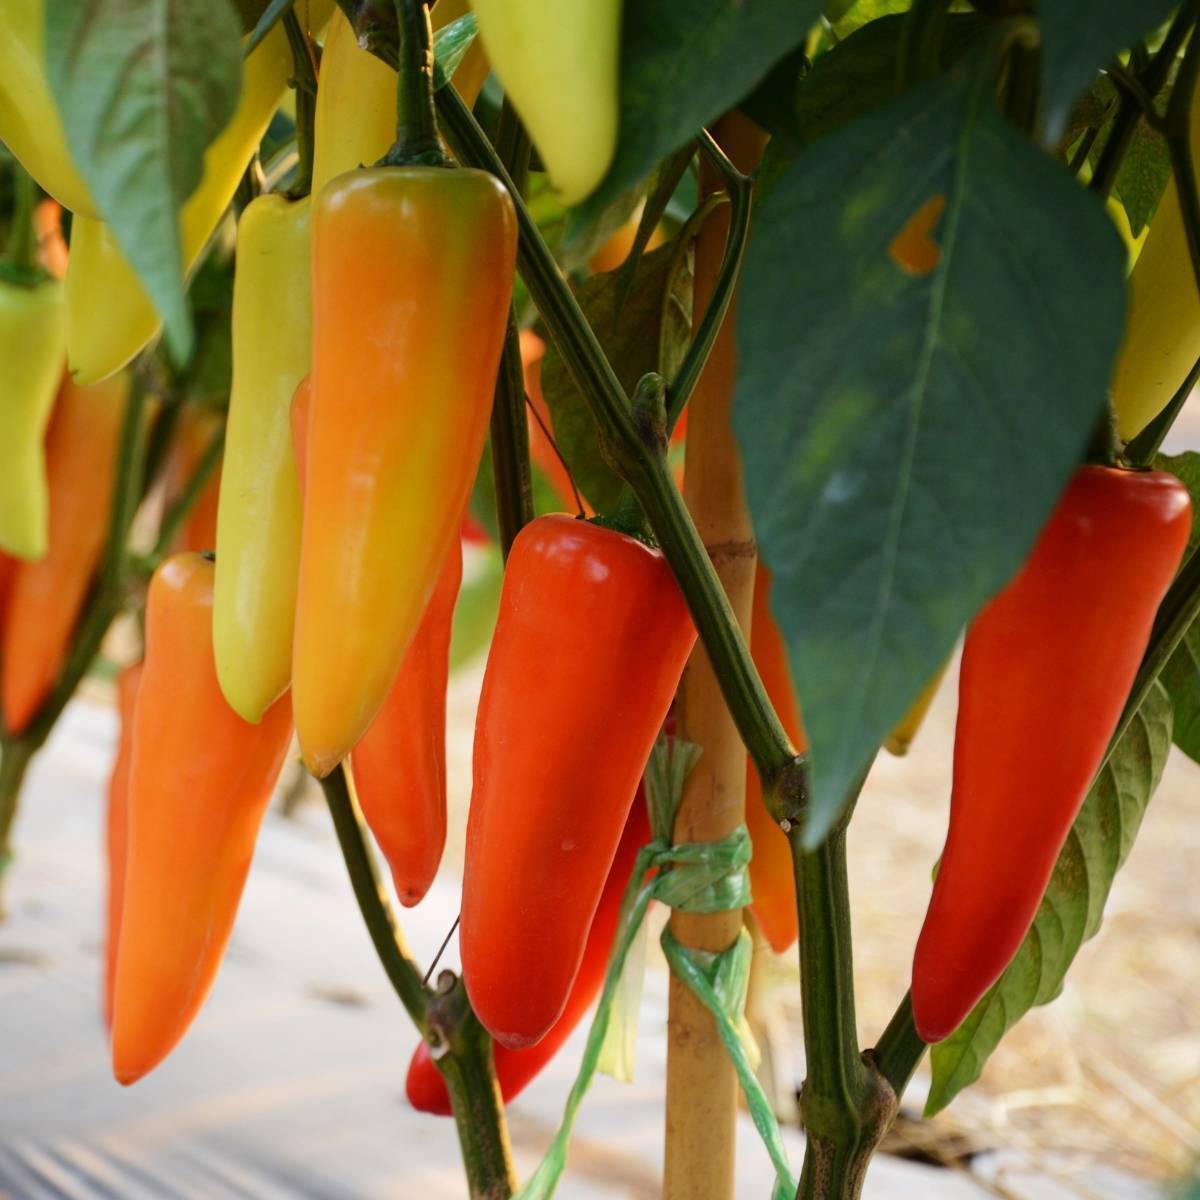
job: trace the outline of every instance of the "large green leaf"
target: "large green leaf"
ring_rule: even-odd
[[[1073,101],[1089,86],[1096,71],[1105,66],[1114,56],[1166,20],[1177,6],[1178,0],[1077,0],[1043,0],[1039,6],[1042,42],[1043,106],[1047,137],[1054,142],[1066,124]]]
[[[960,1091],[978,1078],[986,1061],[1006,1032],[1032,1007],[1048,1003],[1060,993],[1066,973],[1082,944],[1098,931],[1114,877],[1131,850],[1147,805],[1159,782],[1171,742],[1172,706],[1162,686],[1155,685],[1092,787],[1066,841],[1033,924],[1012,963],[953,1035],[932,1049],[933,1080],[926,1107],[927,1116],[943,1109]]]
[[[62,114],[72,155],[121,247],[163,317],[169,344],[178,359],[185,359],[191,350],[192,333],[186,300],[178,213],[202,178],[205,149],[234,115],[241,88],[240,19],[228,0],[57,0],[46,6],[46,68]]]
[[[1174,709],[1174,741],[1179,748],[1195,761],[1200,762],[1200,623],[1193,623],[1160,675],[1160,680],[1169,693]],[[1194,550],[1200,542],[1200,453],[1190,451],[1176,456],[1157,455],[1154,466],[1175,475],[1186,485],[1193,501],[1193,527],[1189,547]]]
[[[701,127],[724,113],[755,87],[777,61],[803,41],[822,8],[818,0],[639,0],[625,6],[622,32],[619,141],[613,164],[598,188],[580,208],[578,224],[584,226],[623,192],[646,178],[663,158],[683,146]]]
[[[578,299],[627,394],[631,394],[638,380],[648,371],[660,371],[668,378],[690,333],[692,282],[689,257],[676,239],[642,257],[630,288],[622,303],[623,277],[619,270],[593,276],[579,290]],[[578,487],[599,514],[613,515],[624,497],[627,486],[606,460],[597,442],[595,423],[562,358],[552,344],[548,347],[542,370],[543,392],[552,416],[555,439]]]
[[[738,321],[740,370],[733,417],[744,460],[748,498],[763,557],[774,573],[773,602],[787,643],[812,749],[808,843],[817,842],[840,812],[849,788],[976,611],[1018,568],[1079,458],[1103,405],[1125,314],[1124,249],[1098,199],[1010,127],[993,106],[990,71],[973,75],[961,66],[802,150],[780,174],[760,205],[746,263]],[[925,275],[903,268],[890,251],[893,238],[938,195],[946,206],[934,230],[941,256]]]

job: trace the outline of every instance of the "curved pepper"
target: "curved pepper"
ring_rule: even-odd
[[[286,697],[271,707],[257,726],[244,722],[225,702],[216,679],[211,636],[214,567],[202,556],[182,553],[166,561],[152,576],[146,607],[146,656],[134,714],[133,753],[130,769],[128,847],[113,1002],[113,1074],[121,1084],[132,1084],[161,1062],[183,1036],[210,991],[227,946],[262,819],[291,742],[291,719]]]
[[[375,165],[389,150],[396,136],[397,72],[360,46],[348,18],[339,10],[335,14],[321,60],[315,119],[312,193],[316,196],[326,184],[344,172]],[[488,73],[488,65],[477,38],[455,71],[453,82],[467,106],[472,108]],[[467,12],[466,0],[439,0],[432,10],[431,25],[436,31]]]
[[[579,968],[588,932],[647,758],[662,726],[696,635],[686,605],[663,556],[638,541],[594,524],[559,514],[537,518],[513,542],[504,578],[496,630],[486,666],[475,735],[473,792],[468,823],[460,937],[464,980],[475,1012],[498,1042],[515,1049],[538,1043],[561,1016]]]
[[[752,763],[747,762],[745,817],[754,850],[749,867],[752,900],[750,907],[770,945],[778,954],[787,950],[798,938],[798,919],[793,860],[788,839],[763,802],[760,779]],[[784,641],[770,609],[770,573],[761,563],[756,571],[751,628],[751,654],[773,706],[797,754],[807,751],[807,743]]]
[[[48,534],[48,498],[44,444],[44,436],[62,373],[65,340],[63,284],[47,279],[30,287],[0,279],[0,548],[20,558],[37,559],[46,554]]]
[[[66,284],[68,360],[73,375],[80,384],[94,383],[118,371],[147,346],[161,328],[161,318],[107,225],[81,216],[73,222]],[[180,210],[180,233],[184,271],[190,275],[231,201],[244,172],[286,90],[292,63],[285,30],[279,24],[244,62],[242,94],[234,117],[206,150],[202,182]]]
[[[615,153],[618,122],[618,61],[622,0],[589,0],[565,5],[561,0],[471,0],[484,46],[500,80],[522,118],[563,204],[574,204],[586,197],[604,177]]]
[[[99,212],[69,153],[63,123],[45,72],[44,19],[46,0],[4,0],[0,7],[0,116],[0,139],[46,192],[75,213],[95,219]]]
[[[106,855],[108,864],[103,1012],[106,1027],[111,1030],[113,997],[123,897],[128,834],[128,791],[130,766],[132,758],[133,715],[143,664],[139,662],[124,669],[118,677],[116,685],[117,712],[119,724],[117,750],[108,786],[106,822]]]
[[[1171,475],[1088,466],[1076,472],[1020,573],[981,612],[968,631],[962,659],[949,832],[913,962],[912,999],[916,1027],[923,1040],[936,1043],[954,1031],[1013,958],[1030,927],[1062,847],[1113,734],[1148,641],[1155,614],[1185,550],[1191,527],[1191,504],[1184,486]]]
[[[426,893],[440,865],[446,836],[445,713],[454,607],[462,581],[461,540],[453,541],[429,604],[382,708],[351,754],[352,780],[360,808],[390,865],[397,894],[404,906],[416,905]],[[291,408],[293,445],[303,488],[311,406],[311,377],[306,377],[296,389]]]
[[[129,376],[119,376],[93,388],[80,388],[66,380],[58,397],[46,439],[49,495],[49,534],[47,554],[39,560],[20,564],[14,576],[3,633],[2,680],[4,722],[9,735],[23,732],[53,689],[69,654],[73,635],[105,544],[116,474],[118,446],[130,388]]]
[[[537,1045],[515,1050],[497,1044],[493,1049],[494,1070],[504,1104],[514,1100],[551,1060],[583,1019],[602,988],[616,935],[621,904],[640,850],[652,839],[644,797],[639,787],[593,918],[580,966],[560,1017]],[[444,1116],[452,1115],[451,1101],[443,1077],[432,1060],[429,1044],[421,1041],[414,1052],[407,1075],[406,1092],[409,1101],[417,1111]]]
[[[1200,356],[1200,304],[1175,177],[1170,178],[1129,279],[1129,300],[1125,336],[1114,370],[1112,397],[1119,437],[1128,442],[1158,415],[1185,381]],[[1190,142],[1192,156],[1200,156],[1200,91],[1192,101]]]
[[[168,456],[164,472],[164,503],[168,508],[181,496],[212,443],[212,439],[219,434],[223,418],[217,411],[184,407],[179,416],[173,444]],[[212,552],[216,545],[221,465],[218,461],[185,517],[171,552]]]
[[[485,439],[511,295],[516,249],[516,223],[511,201],[495,177],[480,171],[423,167],[383,168],[347,172],[325,187],[315,203],[313,256],[314,344],[309,444],[293,667],[293,697],[299,742],[310,770],[324,776],[353,748],[382,706],[414,635],[465,509]]]
[[[218,512],[213,639],[217,673],[227,702],[242,718],[253,723],[289,687],[301,529],[301,500],[291,434],[292,395],[310,368],[312,336],[310,201],[266,194],[249,205],[240,217],[233,303],[233,369]]]

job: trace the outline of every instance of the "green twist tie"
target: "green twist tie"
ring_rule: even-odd
[[[751,854],[751,841],[745,826],[740,826],[720,842],[673,845],[658,837],[640,850],[621,907],[617,935],[579,1071],[566,1101],[562,1122],[544,1158],[513,1200],[550,1200],[565,1168],[570,1140],[578,1110],[592,1082],[605,1042],[625,962],[653,898],[679,910],[707,913],[741,908],[751,900],[747,869]],[[775,1200],[796,1195],[797,1181],[790,1171],[775,1115],[751,1068],[744,1038],[743,1012],[752,951],[752,941],[744,930],[729,949],[716,954],[684,948],[666,928],[660,942],[671,968],[713,1015],[720,1037],[733,1064],[753,1119],[776,1170]],[[647,882],[646,873],[657,866],[658,875]]]

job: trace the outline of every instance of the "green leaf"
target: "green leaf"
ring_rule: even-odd
[[[690,258],[676,239],[643,256],[623,303],[618,304],[623,292],[620,270],[593,276],[579,288],[578,299],[628,395],[645,372],[660,371],[667,377],[678,362],[680,346],[690,334],[692,282]],[[544,393],[553,421],[555,440],[579,489],[599,514],[615,514],[627,487],[605,458],[597,439],[593,417],[554,345],[548,345],[541,378]]]
[[[640,0],[625,6],[622,33],[619,142],[613,164],[596,191],[582,205],[581,221],[586,224],[625,190],[643,181],[663,158],[682,147],[699,129],[731,108],[758,83],[778,60],[803,41],[822,8],[817,0]]]
[[[1136,236],[1150,223],[1171,176],[1171,163],[1165,139],[1142,119],[1137,124],[1119,169],[1114,190],[1124,206],[1128,215],[1132,232]]]
[[[1097,71],[1102,68],[1120,51],[1125,49],[1165,21],[1177,6],[1177,0],[1139,0],[1134,5],[1125,0],[1051,0],[1041,4],[1040,24],[1042,41],[1043,107],[1047,140],[1055,143],[1066,124],[1072,104],[1089,85]]]
[[[1129,854],[1147,806],[1161,778],[1171,741],[1171,705],[1163,688],[1156,684],[1094,783],[1069,834],[1033,924],[1012,963],[955,1034],[932,1048],[933,1079],[926,1107],[927,1117],[941,1110],[962,1090],[978,1078],[986,1061],[1006,1032],[1032,1007],[1048,1003],[1060,993],[1065,976],[1081,945],[1098,931],[1114,877]]]
[[[839,3],[836,8],[841,14],[835,18],[831,17],[836,35],[843,38],[881,17],[904,13],[910,6],[910,0],[858,0],[849,4]],[[827,11],[834,7],[827,4]]]
[[[46,7],[47,68],[73,156],[116,239],[163,318],[169,346],[180,361],[190,354],[193,336],[185,292],[178,211],[202,179],[205,150],[233,116],[241,91],[240,21],[227,0],[58,0]]]
[[[805,149],[781,172],[757,210],[738,313],[739,376],[733,418],[744,461],[748,499],[763,558],[774,573],[773,604],[786,639],[812,750],[808,844],[819,841],[839,813],[853,781],[947,655],[965,623],[1017,570],[1077,462],[1106,399],[1109,376],[1123,328],[1126,253],[1100,202],[1012,128],[994,107],[990,70],[972,76],[961,66]],[[896,235],[937,195],[946,201],[934,231],[941,255],[926,275],[910,273],[889,252]]]
[[[1160,675],[1160,680],[1170,696],[1174,710],[1174,740],[1176,745],[1194,761],[1200,762],[1200,624],[1193,623]],[[1193,550],[1200,541],[1200,453],[1189,451],[1176,456],[1157,455],[1154,462],[1155,469],[1166,471],[1178,477],[1188,489],[1193,501],[1193,527],[1188,546]]]

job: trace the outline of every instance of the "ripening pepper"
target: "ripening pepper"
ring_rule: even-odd
[[[481,171],[433,167],[383,167],[345,173],[324,188],[315,202],[313,247],[314,347],[302,542],[293,665],[293,698],[298,736],[307,766],[319,777],[328,774],[365,732],[383,703],[414,635],[466,507],[485,439],[511,295],[516,249],[516,221],[511,201],[495,177]]]
[[[81,384],[95,383],[125,366],[155,337],[162,325],[160,316],[107,225],[91,218],[77,218],[72,227],[69,266],[66,280],[68,360],[73,375]],[[245,61],[242,94],[234,116],[205,152],[203,179],[179,212],[183,270],[190,275],[226,209],[283,96],[293,66],[284,26],[278,25]]]
[[[468,824],[460,941],[465,985],[478,1018],[500,1043],[514,1049],[538,1043],[561,1016],[578,971],[592,920],[646,761],[668,711],[696,635],[687,607],[663,556],[630,537],[557,513],[535,519],[515,538],[505,571],[496,630],[486,666],[475,732],[473,791]]]
[[[453,615],[462,577],[461,541],[453,539],[433,593],[383,706],[352,752],[350,761],[355,793],[364,816],[390,866],[398,898],[405,907],[417,904],[428,890],[440,865],[446,834],[445,712]]]
[[[968,631],[962,657],[949,832],[913,963],[912,1000],[916,1030],[928,1044],[942,1040],[956,1029],[1013,958],[1030,927],[1062,847],[1115,730],[1149,638],[1155,614],[1185,550],[1191,527],[1191,504],[1185,487],[1170,474],[1088,466],[1077,470],[1021,571],[980,613]]]
[[[763,802],[760,779],[751,762],[747,762],[745,820],[752,839],[753,853],[749,868],[752,898],[750,907],[771,947],[780,954],[795,942],[799,931],[793,860],[788,839]],[[783,637],[770,609],[770,572],[761,563],[756,571],[751,628],[751,654],[772,704],[797,754],[807,751],[807,743]]]
[[[453,614],[462,578],[461,540],[453,540],[433,594],[382,708],[351,754],[351,776],[359,806],[391,868],[397,895],[405,907],[419,903],[435,877],[445,844],[446,828],[445,715]],[[311,402],[311,377],[306,377],[297,388],[292,403],[292,438],[303,489]]]
[[[128,833],[128,793],[130,766],[132,758],[133,714],[143,665],[139,662],[126,667],[117,678],[116,689],[118,724],[117,750],[108,785],[106,823],[107,890],[106,911],[105,966],[103,1000],[103,1012],[106,1028],[112,1029],[112,1007],[123,896]]]
[[[136,701],[128,796],[128,845],[113,1002],[112,1052],[114,1077],[123,1084],[133,1083],[161,1062],[181,1039],[207,997],[225,953],[261,823],[291,740],[291,715],[286,697],[275,703],[256,726],[243,721],[225,702],[216,678],[212,646],[213,566],[201,555],[181,554],[168,559],[153,575],[147,599],[145,663]]]
[[[563,1011],[553,1026],[536,1045],[516,1050],[498,1044],[493,1047],[494,1070],[504,1104],[514,1100],[553,1058],[581,1021],[602,989],[617,931],[622,901],[641,848],[652,839],[644,797],[639,787],[592,921],[582,959]],[[407,1099],[417,1111],[444,1116],[452,1115],[450,1097],[443,1078],[433,1061],[428,1043],[421,1041],[410,1062],[406,1083]]]
[[[20,564],[13,580],[3,632],[3,652],[0,661],[5,729],[11,736],[24,731],[54,687],[70,652],[74,632],[105,545],[116,475],[118,446],[130,388],[129,375],[121,375],[92,388],[81,388],[65,379],[55,405],[46,440],[49,498],[49,533],[47,554],[39,560]]]
[[[1184,382],[1200,356],[1200,296],[1194,274],[1176,181],[1170,178],[1129,280],[1129,296],[1125,335],[1114,370],[1111,395],[1120,438],[1130,441],[1161,412]],[[1193,97],[1190,131],[1191,155],[1200,156],[1200,90]]]
[[[87,187],[71,159],[62,120],[45,71],[44,20],[46,0],[3,0],[0,9],[0,139],[46,192],[76,214],[94,218],[100,215]]]
[[[68,250],[62,227],[62,207],[56,200],[47,199],[40,202],[35,209],[34,222],[37,241],[37,262],[52,278],[60,280],[65,278],[68,262]]]
[[[46,554],[48,534],[48,499],[44,445],[44,437],[62,373],[65,344],[63,284],[48,278],[30,286],[0,278],[0,548],[19,558],[36,559]]]
[[[312,193],[316,195],[328,182],[347,171],[375,165],[390,150],[396,131],[397,72],[360,46],[349,21],[339,9],[334,16],[321,60],[315,119]],[[452,82],[469,108],[473,106],[488,74],[488,65],[477,38],[456,70]],[[439,0],[431,12],[431,24],[435,32],[467,12],[466,0]]]
[[[289,685],[301,530],[301,500],[291,432],[291,397],[310,368],[312,336],[310,199],[291,201],[279,195],[264,195],[244,210],[239,225],[233,304],[233,368],[218,511],[213,640],[218,679],[229,705],[245,720],[255,723]]]
[[[173,443],[168,455],[164,473],[164,505],[169,508],[180,498],[212,444],[213,439],[221,435],[223,416],[215,410],[184,407],[179,415]],[[216,545],[221,465],[219,461],[206,480],[184,519],[171,552],[212,552]]]
[[[569,205],[584,199],[606,174],[616,148],[618,120],[618,62],[622,0],[471,0],[484,46],[499,79],[524,122],[562,202]]]

